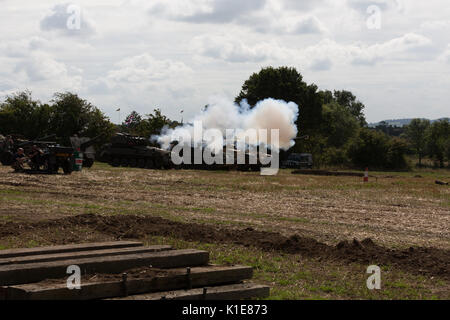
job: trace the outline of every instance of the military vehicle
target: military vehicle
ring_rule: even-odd
[[[66,147],[60,146],[56,144],[46,144],[40,149],[44,152],[39,162],[35,163],[31,162],[30,164],[32,173],[36,173],[41,172],[52,174],[57,174],[60,168],[63,170],[64,174],[71,174],[73,171],[73,160],[74,149],[71,147]]]
[[[205,150],[204,146],[201,150],[202,155],[201,158],[201,163],[195,163],[195,152],[198,152],[198,148],[190,147],[190,163],[183,163],[180,165],[174,167],[180,169],[210,170],[227,170],[250,171],[260,171],[262,165],[258,158],[258,154],[255,154],[254,157],[257,161],[252,161],[250,152],[247,150],[244,154],[243,162],[240,158],[239,160],[239,155],[241,152],[233,147],[229,146],[228,148],[224,147],[222,151],[222,156],[223,158],[222,163],[217,163],[209,164],[205,163],[203,156]],[[172,150],[174,146],[178,144],[178,141],[173,141],[171,144],[170,150]],[[180,150],[179,156],[184,159],[183,150]],[[212,151],[211,156],[213,157],[215,156]]]
[[[10,137],[6,137],[2,135],[0,135],[0,161],[2,165],[11,165],[12,159],[12,155],[13,155],[11,146],[14,144]]]
[[[102,135],[100,135],[92,139],[91,138],[83,137],[79,137],[75,135],[76,136],[70,137],[71,144],[74,149],[77,150],[81,151],[83,155],[83,167],[90,168],[93,166],[95,159],[96,151],[94,147],[94,145]]]
[[[12,134],[14,135],[9,135],[0,139],[0,161],[2,165],[9,166],[13,163],[13,156],[19,147],[26,144],[30,140],[26,140],[23,136]],[[49,136],[41,139],[36,140],[44,140],[53,136]]]
[[[35,146],[43,152],[35,161],[28,161],[30,168],[29,173],[48,173],[53,174],[57,173],[61,167],[66,175],[72,173],[73,161],[74,161],[73,157],[74,149],[70,147],[63,147],[53,141],[45,141],[55,137],[55,134],[34,140],[26,140],[19,136],[15,135],[0,138],[0,159],[2,164],[8,166],[13,164],[13,157],[18,148],[23,148],[27,157],[33,152],[33,146]]]
[[[50,135],[37,140],[18,142],[16,143],[14,152],[19,148],[25,149],[25,153],[28,157],[33,151],[33,147],[36,146],[42,153],[37,160],[28,162],[31,169],[28,173],[40,173],[57,174],[60,168],[63,170],[64,174],[71,174],[73,170],[74,156],[74,149],[71,147],[65,147],[60,145],[53,141],[44,141],[55,137],[55,135]]]
[[[311,169],[313,165],[313,162],[312,155],[308,153],[291,153],[287,158],[287,159],[281,162],[281,168],[293,168],[298,169],[307,168]]]
[[[115,167],[123,166],[124,167],[135,167],[153,169],[171,168],[172,164],[170,160],[170,152],[151,146],[149,140],[141,137],[139,137],[124,133],[118,133],[112,137],[111,142],[102,147],[99,153],[99,161],[106,162]]]

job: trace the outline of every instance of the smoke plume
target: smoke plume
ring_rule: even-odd
[[[211,129],[220,130],[225,138],[227,129],[239,129],[244,131],[240,134],[244,134],[247,130],[252,129],[256,130],[261,129],[267,129],[269,140],[270,138],[271,129],[279,129],[279,143],[276,147],[286,150],[295,144],[293,140],[297,135],[297,128],[295,123],[298,116],[298,107],[296,103],[277,100],[271,98],[258,102],[254,108],[250,108],[246,101],[238,105],[221,98],[216,97],[211,102],[208,108],[196,116],[188,123],[174,129],[164,128],[161,135],[152,137],[152,139],[156,141],[165,149],[169,149],[171,142],[180,138],[185,142],[190,140],[192,145],[202,144],[205,141],[193,141],[194,133],[194,128],[193,123],[197,121],[201,121],[204,130]],[[272,141],[263,141],[268,145],[272,145]]]

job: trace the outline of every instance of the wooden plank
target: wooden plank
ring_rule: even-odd
[[[155,292],[193,288],[233,283],[237,283],[247,279],[251,279],[253,275],[253,268],[249,267],[237,266],[224,267],[216,266],[209,266],[205,267],[197,267],[191,268],[190,276],[192,280],[188,280],[186,269],[170,269],[168,274],[158,275],[152,278],[146,279],[131,279],[126,282],[126,290],[128,294],[133,295],[151,292]],[[9,300],[52,300],[56,299],[73,300],[84,300],[120,297],[124,295],[124,283],[120,281],[101,282],[81,284],[81,290],[68,290],[64,278],[60,284],[49,284],[41,283],[20,285],[9,287],[7,295]]]
[[[7,296],[7,294],[8,288],[5,286],[1,286],[0,289],[0,301],[6,300]]]
[[[212,287],[206,287],[206,295],[203,288],[199,288],[188,290],[171,291],[136,295],[120,298],[116,298],[113,300],[190,300],[237,300],[261,298],[267,298],[270,294],[270,287],[256,284],[245,283],[243,284],[239,284],[222,286]]]
[[[138,253],[153,252],[158,252],[162,251],[171,250],[172,248],[171,246],[163,245],[158,245],[156,246],[151,246],[145,247],[141,246],[137,247],[123,248],[103,250],[94,250],[75,252],[67,252],[61,253],[40,255],[24,256],[0,259],[0,266],[4,265],[34,263],[38,262],[53,261],[73,259],[89,258],[94,257],[109,256],[113,256],[117,255]]]
[[[183,250],[173,250],[160,252],[142,253],[117,256],[111,256],[90,258],[43,262],[24,264],[17,264],[0,266],[0,286],[29,283],[41,281],[45,279],[58,278],[68,278],[66,271],[68,266],[75,265],[80,267],[82,274],[109,273],[119,273],[129,269],[145,266],[152,266],[156,268],[170,268],[207,265],[209,258],[209,253],[204,251],[189,249]]]
[[[112,242],[90,243],[80,244],[76,244],[53,246],[43,247],[14,249],[0,250],[0,259],[25,256],[35,255],[52,254],[68,252],[73,252],[93,250],[101,250],[121,248],[143,246],[142,242],[130,241],[116,241]]]

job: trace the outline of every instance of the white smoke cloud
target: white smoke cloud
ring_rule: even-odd
[[[189,123],[174,129],[165,128],[160,136],[155,136],[151,138],[158,142],[163,148],[168,149],[174,140],[190,141],[192,145],[204,144],[205,141],[194,141],[194,122],[201,122],[204,130],[214,129],[222,132],[223,137],[226,137],[227,130],[243,130],[236,135],[244,134],[249,130],[255,130],[266,129],[268,133],[268,142],[263,137],[259,137],[259,141],[269,145],[273,144],[275,146],[287,150],[295,144],[293,140],[297,135],[297,128],[295,123],[298,117],[298,105],[292,102],[287,102],[270,98],[257,103],[255,107],[251,109],[245,101],[239,105],[233,103],[223,98],[215,97],[212,101],[207,109],[193,118]],[[273,143],[270,140],[272,129],[279,129],[279,143]]]

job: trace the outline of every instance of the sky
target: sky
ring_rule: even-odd
[[[71,2],[44,0],[35,1],[0,0],[0,98],[25,89],[32,91],[33,97],[43,102],[49,102],[55,92],[75,92],[99,108],[115,123],[134,110],[144,115],[158,108],[173,120],[190,119],[217,96],[232,101],[251,74],[267,66],[288,66],[297,68],[307,83],[314,83],[322,90],[350,90],[366,105],[365,114],[369,123],[389,119],[422,117],[433,119],[450,116],[448,93],[450,86],[450,4],[444,0],[194,0],[96,0]]]

